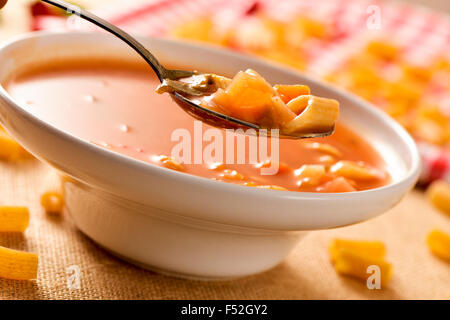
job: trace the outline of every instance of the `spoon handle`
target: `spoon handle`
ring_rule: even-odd
[[[75,5],[73,5],[61,0],[41,0],[44,2],[62,9],[69,13],[75,14],[80,17],[113,34],[125,42],[137,52],[152,68],[161,82],[166,78],[171,78],[172,69],[171,71],[162,66],[156,58],[140,43],[133,37],[121,29],[88,11],[82,9]]]

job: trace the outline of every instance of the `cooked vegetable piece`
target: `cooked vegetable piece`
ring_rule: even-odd
[[[215,94],[212,101],[218,105],[223,109],[226,110],[229,115],[245,121],[255,123],[269,112],[268,106],[272,105],[272,98],[274,95],[274,89],[260,76],[256,73],[248,70],[244,72],[241,71],[236,74],[231,83],[225,90],[219,89]]]
[[[316,165],[305,165],[294,171],[295,175],[299,177],[299,185],[300,187],[305,185],[308,186],[314,186],[320,184],[321,180],[325,174],[325,166],[323,165],[318,164]]]
[[[317,188],[318,193],[319,192],[328,193],[349,192],[357,191],[351,182],[347,179],[343,177],[339,177],[332,180]]]
[[[267,160],[254,165],[258,168],[269,168],[276,165],[278,166],[278,170],[277,174],[282,174],[290,172],[292,169],[291,167],[284,163],[280,162],[278,164],[274,163],[273,164],[271,160]]]

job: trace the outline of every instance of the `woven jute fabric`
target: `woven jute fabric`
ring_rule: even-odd
[[[67,211],[60,217],[53,217],[46,214],[40,206],[39,200],[41,193],[51,187],[56,177],[52,169],[36,160],[31,160],[20,163],[0,163],[0,205],[27,205],[31,214],[30,226],[24,235],[10,234],[0,234],[0,245],[11,248],[39,253],[38,279],[31,281],[0,280],[0,299],[447,299],[450,294],[450,264],[436,258],[429,251],[425,242],[427,233],[435,227],[450,232],[450,218],[436,211],[429,205],[421,191],[414,190],[397,206],[385,214],[372,220],[356,225],[338,229],[310,232],[298,245],[289,257],[279,266],[265,273],[236,280],[215,282],[185,280],[168,277],[144,270],[122,261],[100,248],[78,230]],[[394,266],[394,274],[389,286],[380,290],[369,290],[363,282],[343,277],[336,274],[329,260],[328,247],[330,240],[336,237],[359,239],[376,239],[384,241],[388,249],[387,258]],[[68,286],[68,270],[72,265],[80,269],[80,287]]]

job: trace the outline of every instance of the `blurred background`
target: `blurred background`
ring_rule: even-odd
[[[15,33],[19,33],[29,29],[31,18],[28,6],[36,1],[34,0],[12,0],[4,10],[2,14],[2,20],[0,28],[0,39]],[[403,0],[406,3],[421,5],[446,13],[450,13],[450,5],[448,0]],[[87,8],[92,8],[112,4],[116,5],[121,1],[113,0],[79,0],[75,2],[71,2]],[[143,4],[155,2],[155,0],[126,0],[127,5],[133,6],[137,4]],[[316,1],[316,4],[320,5],[320,1]]]

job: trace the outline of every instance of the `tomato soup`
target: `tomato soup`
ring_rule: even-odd
[[[172,151],[179,142],[173,139],[173,133],[180,128],[191,134],[190,146],[192,153],[207,147],[210,142],[205,142],[202,135],[211,127],[200,123],[180,109],[169,96],[154,93],[159,81],[148,66],[120,61],[97,60],[73,60],[43,65],[15,75],[4,84],[10,95],[30,112],[53,126],[99,146],[137,159],[184,173],[236,184],[270,189],[312,192],[340,192],[364,190],[384,186],[390,179],[382,159],[369,144],[338,122],[334,135],[324,138],[297,140],[279,139],[279,155],[276,166],[279,170],[274,174],[262,174],[261,168],[273,166],[273,158],[255,163],[235,163],[195,161],[181,163],[179,159],[171,157]],[[256,137],[245,136],[245,152],[249,153],[249,146]],[[223,138],[224,153],[227,137],[224,130],[217,129]],[[242,134],[233,134],[232,139],[236,140]],[[233,151],[240,152],[236,143]]]

